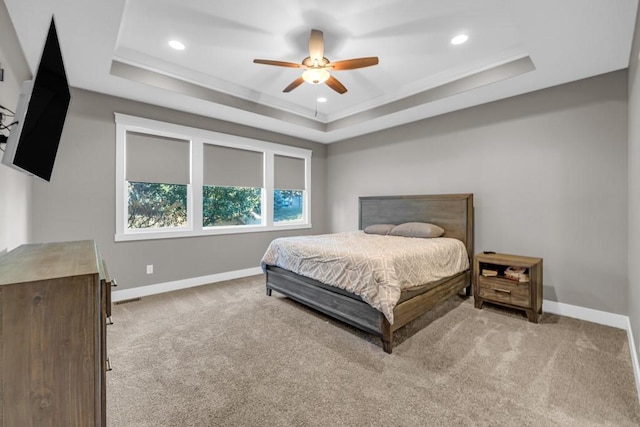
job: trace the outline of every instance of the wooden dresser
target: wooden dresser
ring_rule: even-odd
[[[106,352],[106,319],[110,314],[110,280],[98,248],[93,241],[22,245],[0,258],[0,426],[66,426],[106,426],[106,401],[105,374],[108,362]]]

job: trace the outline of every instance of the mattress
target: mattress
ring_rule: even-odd
[[[453,276],[469,268],[469,256],[462,241],[451,238],[432,238],[428,239],[366,234],[361,231],[321,235],[280,238],[273,240],[261,260],[263,270],[268,265],[276,266],[358,295],[367,303],[384,314],[388,321],[393,325],[393,310],[400,298],[402,290],[415,288]]]

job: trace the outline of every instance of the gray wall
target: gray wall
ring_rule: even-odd
[[[4,252],[29,241],[29,227],[31,192],[31,177],[0,164],[0,255]],[[0,105],[15,111],[19,96],[22,81],[32,78],[7,11],[4,2],[0,2],[0,65],[4,70],[4,81],[0,83]]]
[[[638,84],[638,37],[636,33],[627,93],[625,72],[614,73],[454,113],[339,143],[327,147],[259,130],[75,89],[71,108],[52,182],[47,185],[0,165],[0,252],[28,241],[97,239],[115,276],[125,288],[255,267],[268,242],[278,236],[356,229],[358,195],[474,192],[476,200],[476,251],[487,249],[545,257],[545,299],[630,315],[636,342],[640,344],[640,275],[633,267],[640,254],[640,88]],[[313,149],[313,230],[275,232],[114,243],[114,111]],[[0,104],[13,108],[16,104],[21,80],[31,77],[4,4],[0,1],[0,63],[5,70],[5,81],[0,83]],[[146,264],[155,264],[155,275],[145,275]]]
[[[271,240],[276,237],[301,234],[322,233],[326,231],[325,202],[326,146],[260,130],[86,91],[73,89],[72,102],[63,133],[51,183],[33,182],[33,241],[38,242],[85,239],[93,239],[97,241],[113,275],[123,289],[256,267]],[[312,149],[312,229],[292,231],[255,233],[114,243],[115,223],[115,134],[114,112],[122,113],[220,132]],[[154,264],[154,274],[146,275],[146,264]]]
[[[629,226],[628,267],[629,288],[628,301],[628,312],[636,346],[636,354],[640,355],[640,273],[637,268],[640,257],[640,68],[639,64],[640,42],[640,7],[637,16],[633,47],[631,52],[628,87],[629,111],[629,141],[628,145],[629,193],[628,197],[629,209]]]
[[[627,256],[627,71],[621,71],[460,111],[331,145],[328,151],[328,175],[329,227],[332,232],[357,229],[358,196],[404,194],[475,193],[475,251],[490,250],[544,258],[544,299],[621,314],[628,312]]]

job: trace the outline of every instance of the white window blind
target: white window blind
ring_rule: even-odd
[[[203,184],[210,186],[240,187],[263,188],[263,153],[254,151],[227,147],[209,144],[204,144],[203,149]]]
[[[126,136],[126,180],[132,182],[164,183],[177,184],[190,184],[190,141],[163,137],[149,134],[144,134],[127,131]]]
[[[305,160],[306,159],[279,155],[274,155],[274,188],[282,190],[306,190],[305,179]]]

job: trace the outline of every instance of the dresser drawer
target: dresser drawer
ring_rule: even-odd
[[[478,276],[478,289],[479,297],[486,299],[488,301],[492,300],[498,302],[526,308],[531,308],[530,297],[530,288],[529,283],[523,283],[501,278]]]

